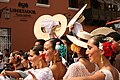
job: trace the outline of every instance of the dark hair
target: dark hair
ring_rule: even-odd
[[[112,37],[115,41],[119,41],[120,39],[120,34],[117,32],[112,32],[108,34],[107,37]]]
[[[4,49],[4,51],[9,52],[9,49]]]
[[[58,51],[59,55],[60,58],[64,57],[66,55],[67,51],[67,49],[63,42],[59,39],[57,38],[52,38],[46,41],[50,41],[52,45],[53,50],[57,49],[56,50]]]
[[[19,53],[18,53],[21,57],[24,53],[24,51],[23,50],[19,50]]]
[[[101,43],[105,42],[104,39],[106,36],[101,34],[97,34],[99,35],[95,35],[89,38],[93,38],[94,40],[94,46],[95,44],[98,48],[99,47],[99,43]]]
[[[16,53],[17,56],[19,53],[19,51],[14,51],[11,53],[14,58]]]
[[[39,42],[41,44],[39,45],[44,45],[45,41],[44,39],[38,39],[34,42]]]
[[[24,59],[28,60],[28,56],[29,56],[28,52],[26,52],[22,55]]]
[[[52,43],[52,47],[54,51],[55,49],[55,47],[57,42],[60,42],[60,44],[64,44],[60,39],[56,38],[52,38],[46,41],[50,41]]]
[[[33,50],[36,55],[39,55],[39,51],[43,51],[43,45],[36,45],[38,46],[34,46],[30,49]]]
[[[11,53],[14,58],[16,53],[16,55],[20,55],[19,54],[19,51],[14,51]],[[17,63],[21,62],[21,58],[18,56],[17,58],[17,62],[15,63]]]
[[[67,45],[71,45],[73,43],[67,38],[66,34],[65,36],[63,36],[59,39],[63,40],[66,40]]]

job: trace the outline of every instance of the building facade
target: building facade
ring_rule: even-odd
[[[33,30],[34,28],[34,24],[35,22],[40,16],[48,14],[46,15],[50,15],[61,14],[65,15],[69,23],[70,20],[85,3],[89,4],[88,5],[86,8],[85,12],[90,9],[91,9],[91,0],[0,0],[0,50],[3,51],[3,49],[8,48],[11,50],[9,51],[16,50],[20,50],[27,51],[33,46],[36,39],[36,36],[35,38]],[[86,17],[86,23],[83,22],[84,30],[88,31],[89,32],[94,29],[100,26],[97,25],[92,25],[88,23],[88,21],[89,19],[89,23],[90,22],[94,21],[87,16],[89,15],[85,15],[87,18]],[[88,25],[86,24],[87,22],[88,24]],[[87,19],[88,18],[88,20]]]

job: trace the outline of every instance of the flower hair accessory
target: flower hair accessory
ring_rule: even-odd
[[[116,46],[110,42],[106,42],[102,43],[99,42],[99,49],[104,50],[105,54],[103,54],[107,57],[111,57],[113,53],[116,53]]]
[[[67,51],[67,49],[65,45],[64,44],[60,44],[60,42],[57,42],[55,47],[56,51],[57,49],[59,53],[61,58],[66,55]]]
[[[45,61],[46,60],[45,55],[46,54],[41,54],[43,60]]]
[[[43,60],[47,59],[45,57],[45,53],[44,55],[43,51],[39,51],[39,53],[42,57]]]
[[[103,46],[102,43],[99,42],[99,49],[103,50]]]

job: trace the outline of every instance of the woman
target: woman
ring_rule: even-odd
[[[23,71],[24,69],[23,65],[21,64],[21,58],[20,55],[18,55],[19,54],[19,51],[14,51],[10,54],[10,57],[9,57],[9,63],[5,65],[5,69],[1,73],[2,75],[5,76],[5,78],[11,79],[10,80],[15,80],[15,77],[14,76],[16,76],[15,74],[13,77],[11,73],[8,73],[14,71],[14,70],[20,70]],[[8,77],[8,75],[10,76]],[[10,75],[9,74],[10,74]]]
[[[63,80],[68,79],[72,77],[76,77],[87,76],[92,75],[99,69],[97,65],[93,63],[90,63],[89,59],[88,61],[88,57],[85,53],[86,51],[87,43],[84,41],[88,41],[86,40],[89,39],[91,35],[88,33],[89,34],[85,34],[88,32],[83,31],[78,33],[80,34],[79,38],[82,40],[80,40],[76,38],[74,37],[76,36],[73,36],[67,35],[68,39],[69,39],[74,43],[71,45],[71,49],[73,52],[73,54],[76,53],[78,57],[77,60],[78,61],[70,65],[64,77],[62,78],[65,79]],[[79,44],[80,43],[82,44]]]
[[[120,73],[120,53],[119,55],[120,51],[120,34],[117,32],[112,32],[107,35],[107,36],[111,38],[111,42],[116,45],[116,47],[117,55],[113,57],[115,57],[115,60],[112,60],[113,64],[113,66],[115,66],[118,70]]]
[[[40,48],[34,47],[36,48],[32,48],[29,53],[29,59],[32,65],[32,67],[36,68],[34,69],[28,70],[29,73],[33,73],[36,77],[37,79],[44,80],[49,80],[53,78],[52,75],[51,77],[52,72],[49,68],[45,60],[45,54],[41,53],[44,51],[40,50],[38,49]],[[23,80],[31,80],[32,78],[31,74],[30,74]],[[49,74],[49,77],[44,77],[47,76],[48,76]],[[41,46],[40,44],[39,46]]]
[[[115,45],[110,42],[106,42],[109,40],[106,41],[106,38],[102,35],[97,35],[92,37],[88,40],[87,44],[87,48],[88,46],[86,53],[86,55],[87,53],[90,61],[90,62],[98,64],[98,65],[100,69],[100,70],[97,71],[94,75],[82,77],[73,77],[68,80],[119,80],[119,73],[116,68],[114,68],[111,64],[109,60],[112,58],[109,58],[113,55],[115,55],[116,49]]]
[[[62,62],[62,57],[66,55],[67,51],[67,49],[63,42],[59,39],[57,38],[52,38],[48,40],[47,40],[44,45],[44,52],[42,53],[45,53],[45,57],[47,62],[51,62],[52,60],[52,65],[48,68],[51,69],[47,72],[52,74],[46,75],[44,75],[44,73],[45,72],[41,73],[42,76],[43,74],[44,76],[37,78],[37,76],[33,73],[30,72],[31,76],[32,74],[33,79],[32,80],[62,80],[63,77],[66,72],[66,70],[67,70],[65,66]],[[49,77],[51,76],[54,78],[51,79]],[[48,78],[50,79],[46,79],[47,78]],[[52,73],[50,72],[52,71]],[[40,74],[38,75],[40,76]],[[42,79],[44,78],[45,78],[45,79]]]
[[[26,52],[22,55],[21,56],[21,63],[24,69],[24,71],[30,69],[31,67],[30,61],[28,60],[29,54],[30,53]]]
[[[61,80],[66,72],[66,70],[67,70],[65,66],[62,62],[62,57],[66,55],[67,51],[67,48],[66,47],[60,39],[56,38],[52,38],[48,40],[47,40],[44,45],[44,51],[46,59],[47,63],[48,62],[52,61],[52,66],[51,64],[50,68],[53,74],[54,79],[57,80]]]
[[[38,73],[39,74],[38,70],[39,71],[43,69],[41,68],[47,67],[47,64],[45,60],[45,55],[40,53],[43,51],[43,46],[42,45],[36,46],[35,46],[30,49],[29,56],[30,54],[29,59],[32,65],[32,67],[36,68],[34,70],[33,68],[25,71],[18,70],[14,71],[6,71],[2,72],[2,76],[3,74],[4,76],[7,75],[11,76],[17,79],[20,78],[31,79],[31,77],[28,72],[30,71],[34,73]],[[47,71],[49,69],[48,67]]]
[[[19,54],[18,56],[19,52],[20,51],[13,51],[10,55],[9,60],[9,64],[12,64],[14,68],[14,69],[11,70],[24,70],[24,69],[21,63],[21,58]]]

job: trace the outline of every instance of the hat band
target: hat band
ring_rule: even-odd
[[[88,40],[87,40],[80,38],[78,39],[86,43],[87,43]]]

